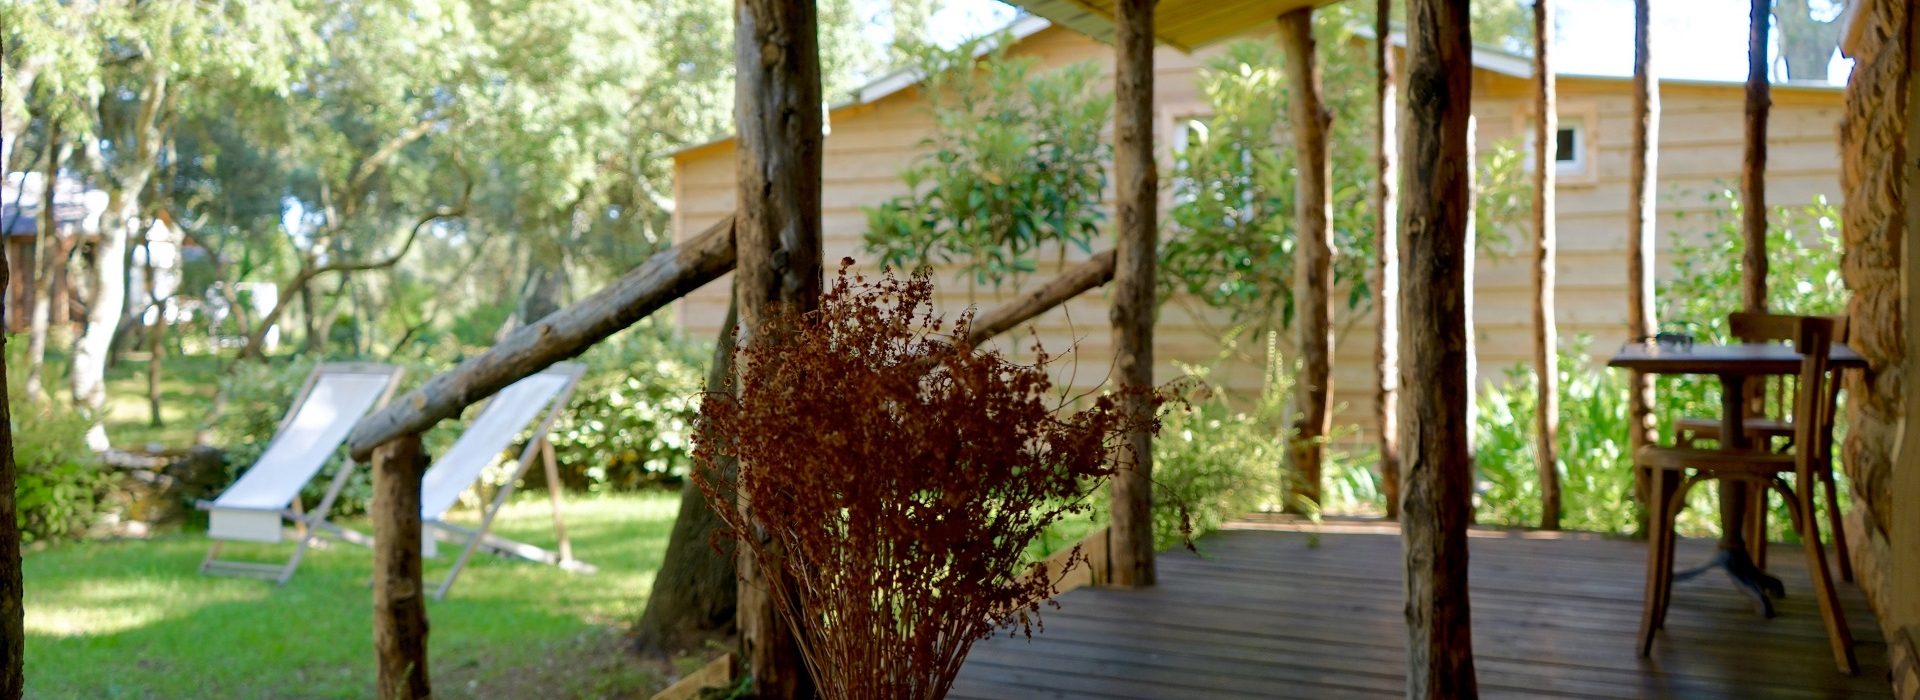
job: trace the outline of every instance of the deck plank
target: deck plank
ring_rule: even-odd
[[[1266,518],[1201,539],[1200,554],[1164,553],[1159,565],[1160,587],[1139,590],[1083,589],[1064,594],[1032,638],[1002,636],[977,643],[953,691],[960,698],[1367,698],[1400,696],[1405,664],[1400,541],[1391,528],[1369,525],[1336,526],[1312,533]],[[1649,660],[1634,655],[1645,554],[1643,543],[1593,537],[1476,531],[1471,544],[1476,663],[1486,697],[1645,698],[1673,697],[1888,698],[1886,647],[1857,587],[1842,585],[1842,599],[1857,638],[1862,674],[1846,677],[1833,669],[1799,547],[1777,545],[1769,564],[1789,589],[1774,620],[1761,619],[1742,595],[1713,574],[1678,586],[1667,626]],[[1711,541],[1682,541],[1677,558],[1683,566],[1711,554]]]

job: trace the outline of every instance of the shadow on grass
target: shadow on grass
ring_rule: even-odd
[[[23,566],[27,585],[27,668],[29,697],[184,698],[351,698],[372,694],[371,551],[337,542],[311,552],[296,575],[285,587],[258,580],[203,577],[196,571],[210,541],[201,533],[183,533],[150,540],[83,543],[28,554]],[[641,692],[653,679],[624,656],[619,634],[640,609],[667,539],[678,498],[673,493],[575,499],[565,512],[576,555],[598,566],[601,573],[581,576],[520,560],[476,556],[446,601],[429,601],[431,657],[437,693],[446,697],[603,697]],[[511,504],[495,525],[501,535],[551,548],[554,539],[544,493]],[[223,555],[260,561],[284,561],[292,545],[229,545]],[[450,547],[426,564],[430,586],[452,567]]]

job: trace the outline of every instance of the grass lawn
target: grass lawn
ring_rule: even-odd
[[[371,551],[341,542],[309,553],[295,577],[284,587],[253,579],[203,577],[196,571],[209,542],[202,532],[186,532],[142,540],[78,543],[25,554],[27,698],[358,698],[372,695],[374,672],[371,643]],[[642,696],[657,683],[652,672],[622,652],[621,630],[638,615],[666,544],[677,505],[677,493],[572,498],[564,514],[576,555],[600,568],[595,575],[575,575],[524,561],[477,556],[445,601],[429,601],[432,680],[441,697],[536,697],[553,698]],[[550,548],[554,541],[545,494],[530,494],[505,508],[494,531],[511,538]],[[292,545],[229,545],[222,556],[283,561]],[[449,570],[453,556],[445,545],[439,558],[426,561],[429,587]],[[347,526],[369,532],[365,522],[347,522]]]

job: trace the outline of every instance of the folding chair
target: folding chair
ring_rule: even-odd
[[[271,579],[283,585],[293,574],[314,537],[316,527],[327,527],[326,516],[354,468],[351,459],[340,467],[320,504],[310,514],[300,511],[297,497],[338,449],[356,423],[374,407],[385,404],[399,383],[403,369],[376,363],[322,363],[307,378],[264,453],[247,472],[213,501],[197,501],[197,508],[210,512],[209,536],[215,540],[200,567],[202,574],[251,576]],[[298,545],[287,563],[277,565],[221,560],[218,556],[226,540],[278,543],[283,539],[282,519],[300,525]]]
[[[561,518],[557,468],[547,434],[558,414],[566,406],[586,367],[577,363],[560,363],[511,385],[493,396],[456,442],[427,469],[422,482],[423,556],[436,556],[435,538],[462,544],[462,552],[434,595],[443,600],[476,549],[553,565],[572,572],[591,573],[597,569],[573,558]],[[491,535],[490,526],[537,455],[544,461],[560,552],[556,553]],[[477,529],[450,524],[442,518],[468,487],[476,483],[483,472],[535,418],[540,418],[519,458],[516,473],[497,490]]]

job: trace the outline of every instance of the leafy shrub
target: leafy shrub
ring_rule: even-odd
[[[1154,443],[1154,529],[1156,544],[1162,550],[1215,530],[1229,520],[1278,505],[1284,493],[1284,456],[1289,427],[1283,414],[1291,379],[1274,364],[1269,365],[1262,393],[1251,412],[1235,409],[1224,392],[1207,383],[1209,367],[1181,365],[1187,379],[1180,383],[1183,401],[1171,402],[1163,412],[1161,433]]]
[[[1013,365],[999,355],[949,343],[931,312],[932,285],[925,271],[904,282],[888,275],[873,283],[854,283],[844,269],[814,314],[774,313],[772,331],[739,352],[741,390],[704,395],[696,435],[697,481],[720,518],[771,575],[768,586],[825,698],[935,698],[944,696],[972,643],[1006,624],[1030,625],[1053,584],[1044,569],[1024,578],[1020,566],[1028,544],[1063,516],[1082,509],[1090,486],[1112,471],[1107,459],[1132,425],[1119,406],[1131,397],[1101,396],[1087,409],[1065,416],[1043,367]],[[735,507],[736,497],[752,505],[751,522]],[[966,317],[954,329],[964,338]]]
[[[24,541],[33,542],[56,540],[81,535],[99,523],[105,513],[104,497],[112,486],[112,476],[86,444],[85,433],[90,423],[64,401],[27,401],[23,373],[8,373],[16,474],[17,521]],[[7,364],[16,368],[25,364],[10,359]]]
[[[1013,43],[1002,36],[977,39],[948,50],[927,47],[914,50],[934,124],[933,134],[925,143],[932,151],[916,159],[902,174],[910,193],[866,210],[869,227],[864,246],[892,268],[959,262],[968,274],[970,291],[976,283],[997,286],[1035,269],[1035,256],[1049,243],[1087,250],[1104,216],[1100,207],[1111,148],[1102,136],[1112,105],[1111,93],[1100,91],[1099,67],[1087,61],[1043,73],[1035,71],[1036,58],[1008,56],[1005,48]],[[983,41],[995,44],[984,60],[975,59]]]
[[[690,468],[692,425],[710,354],[710,345],[686,340],[666,322],[647,320],[596,347],[582,358],[590,367],[568,406],[548,435],[563,468],[562,481],[567,487],[592,491],[629,490],[684,477]]]

